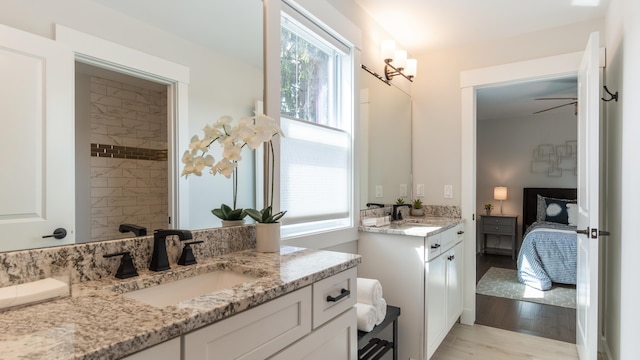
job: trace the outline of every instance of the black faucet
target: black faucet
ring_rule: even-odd
[[[128,232],[133,232],[136,237],[141,236],[146,236],[147,234],[147,229],[144,227],[132,224],[122,223],[124,224],[120,224],[119,228],[119,232],[123,233]]]
[[[411,208],[412,205],[410,204],[393,204],[392,220],[402,220],[402,213],[399,211],[398,210],[399,207],[401,207],[405,206]]]
[[[154,231],[154,246],[150,265],[149,269],[152,271],[161,271],[170,269],[166,248],[166,237],[172,235],[177,235],[181,241],[192,239],[192,235],[190,231],[186,230],[170,229],[159,229]]]

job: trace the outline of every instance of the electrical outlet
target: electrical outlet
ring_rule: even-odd
[[[453,198],[453,189],[452,185],[445,185],[444,188],[444,198]]]
[[[400,196],[402,197],[406,197],[408,192],[407,185],[408,184],[400,184]]]
[[[376,193],[376,198],[382,198],[383,196],[383,187],[379,185],[375,187]]]
[[[424,197],[425,195],[425,193],[424,184],[417,184],[417,190],[416,192],[418,197]]]

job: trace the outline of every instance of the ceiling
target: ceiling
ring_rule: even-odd
[[[476,93],[477,99],[477,121],[524,118],[530,116],[536,116],[535,112],[570,103],[573,99],[557,100],[534,100],[540,98],[577,98],[577,77],[570,77],[526,82],[501,86],[489,87],[478,89]],[[555,113],[556,115],[573,114],[576,110],[570,105],[542,112],[539,116]]]
[[[609,0],[417,0],[353,0],[375,19],[388,33],[412,55],[440,48],[462,46],[472,43],[485,42],[604,17]],[[184,0],[178,2],[173,0],[92,0],[95,2],[204,46],[215,48],[228,56],[241,58],[245,61],[255,61],[255,66],[262,67],[262,2],[253,0],[216,1]],[[525,116],[544,108],[562,104],[562,101],[534,101],[538,97],[575,97],[575,80],[560,79],[482,89],[478,94],[478,120]],[[226,32],[214,30],[223,28],[233,32],[233,37]],[[243,8],[242,16],[238,16],[238,8]]]
[[[580,22],[604,17],[609,0],[444,0],[354,0],[387,32],[412,55],[439,48],[463,46],[472,43],[485,42]]]
[[[230,1],[208,0],[91,0],[97,3],[116,11],[187,40],[205,47],[216,49],[227,56],[240,59],[262,69],[263,39],[263,2],[258,0],[234,0]],[[229,31],[220,31],[227,28]]]

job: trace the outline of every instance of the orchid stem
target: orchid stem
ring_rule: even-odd
[[[271,185],[270,202],[269,206],[273,206],[274,186],[274,173],[275,169],[274,152],[273,145],[271,140],[269,140],[269,144],[271,156]]]

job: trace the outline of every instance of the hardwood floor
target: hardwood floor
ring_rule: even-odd
[[[528,334],[575,344],[576,334],[575,326],[576,322],[576,310],[572,309],[490,296],[476,294],[476,324],[483,325]],[[517,269],[516,261],[507,256],[485,254],[484,256],[478,255],[476,259],[477,276],[476,281],[478,281],[490,267]]]

